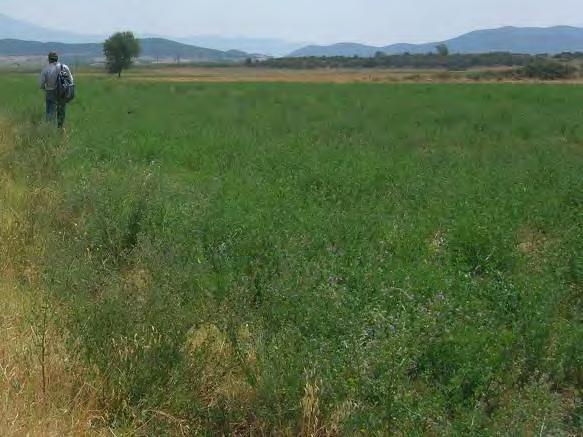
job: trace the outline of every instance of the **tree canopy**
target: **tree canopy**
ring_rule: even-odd
[[[120,77],[123,70],[130,68],[135,58],[139,56],[140,52],[140,44],[132,32],[127,31],[125,32],[118,32],[113,35],[104,42],[103,50],[106,60],[107,71]]]
[[[449,49],[447,45],[443,43],[436,45],[436,50],[439,56],[448,56],[449,54]]]

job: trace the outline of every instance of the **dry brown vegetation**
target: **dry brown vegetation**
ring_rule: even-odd
[[[28,292],[16,286],[7,284],[4,278],[0,286],[3,304],[3,309],[0,315],[0,391],[2,395],[0,403],[0,435],[7,436],[32,435],[46,436],[81,435],[95,432],[94,426],[105,421],[99,407],[97,388],[86,383],[84,375],[86,371],[77,356],[71,355],[70,350],[67,346],[64,333],[58,330],[53,322],[54,311],[34,292]]]
[[[500,73],[508,72],[508,68],[472,69],[465,71],[427,70],[420,69],[412,70],[388,69],[282,69],[233,67],[203,67],[189,66],[179,67],[164,66],[160,67],[137,67],[126,72],[123,80],[146,82],[189,83],[330,83],[341,84],[364,83],[424,83],[429,84],[452,83],[502,83],[525,84],[551,83],[556,84],[583,84],[583,78],[547,81],[536,79],[513,79]],[[77,77],[96,78],[103,78],[103,71],[94,69],[81,69],[77,73]],[[26,72],[36,71],[29,68]],[[15,71],[14,67],[6,71]],[[119,80],[112,77],[111,80]]]
[[[484,82],[511,83],[540,83],[540,80],[514,80],[495,75],[482,77],[479,73],[488,72],[500,73],[509,70],[504,68],[496,68],[485,70],[473,69],[466,71],[424,70],[374,69],[308,69],[302,70],[258,68],[180,67],[166,67],[164,68],[137,68],[128,72],[126,77],[132,80],[154,82],[188,83],[192,82],[211,83],[265,82],[282,83],[335,83],[339,84],[358,83],[480,83]],[[553,83],[581,83],[582,79],[571,79],[562,81],[553,81]],[[92,75],[97,73],[86,73]]]
[[[293,83],[389,83],[402,82],[425,82],[429,83],[436,82],[453,81],[460,82],[471,81],[463,74],[434,71],[414,70],[352,69],[320,69],[306,70],[230,68],[162,68],[160,69],[137,69],[128,74],[129,79],[142,81],[183,82],[270,82]]]
[[[33,252],[41,250],[26,237],[33,219],[22,214],[20,207],[38,197],[38,193],[29,192],[26,187],[14,181],[6,172],[0,171],[0,239],[0,293],[2,304],[0,315],[0,428],[0,436],[36,435],[43,436],[79,435],[88,434],[96,424],[104,420],[99,404],[98,388],[87,383],[86,369],[78,356],[72,353],[67,333],[57,327],[58,309],[46,297],[39,283],[39,268],[29,262],[21,263],[23,251]],[[9,153],[16,133],[6,121],[0,120],[0,158]]]

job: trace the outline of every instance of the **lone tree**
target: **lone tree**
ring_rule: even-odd
[[[123,70],[130,68],[133,62],[133,59],[139,56],[140,52],[140,46],[139,42],[135,37],[133,33],[128,31],[129,32],[118,32],[113,35],[104,42],[103,50],[106,60],[107,69],[109,73],[116,74],[120,77]]]
[[[443,56],[448,56],[449,54],[449,49],[447,45],[442,43],[443,44],[440,44],[435,47],[437,51],[438,55]]]

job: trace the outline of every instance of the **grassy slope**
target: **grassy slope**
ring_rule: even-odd
[[[17,146],[1,159],[8,175],[41,198],[22,209],[34,223],[26,237],[43,249],[14,259],[21,283],[33,255],[40,283],[58,303],[55,310],[103,383],[101,403],[111,426],[143,425],[152,432],[274,430],[306,433],[357,430],[402,432],[517,432],[572,431],[580,428],[581,351],[582,209],[583,127],[580,106],[583,90],[575,87],[482,85],[410,85],[144,84],[80,79],[80,98],[71,108],[69,139],[62,142],[35,121],[40,117],[27,78],[1,77],[3,103],[21,125]]]

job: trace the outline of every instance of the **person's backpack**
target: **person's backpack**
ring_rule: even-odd
[[[62,102],[67,103],[73,100],[75,96],[75,86],[70,75],[67,70],[64,70],[62,64],[59,64],[58,68],[61,70],[58,72],[57,81],[57,87],[56,89],[57,99]]]

